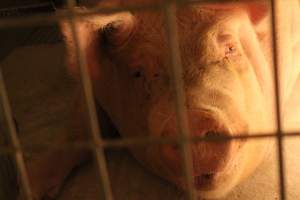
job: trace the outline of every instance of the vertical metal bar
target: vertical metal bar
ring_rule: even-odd
[[[279,76],[279,61],[278,52],[279,54],[277,41],[276,39],[278,36],[276,32],[277,30],[277,23],[276,14],[277,0],[271,0],[271,13],[272,19],[271,23],[272,29],[273,54],[274,74],[275,97],[276,102],[276,116],[277,128],[277,132],[276,137],[277,135],[278,157],[279,172],[280,190],[280,195],[282,200],[286,200],[286,193],[284,171],[284,167],[283,146],[283,140],[281,118],[281,102]]]
[[[94,101],[92,87],[87,67],[87,63],[83,52],[81,48],[80,42],[82,42],[79,37],[78,28],[76,24],[76,20],[73,15],[70,19],[70,23],[75,46],[76,55],[79,66],[80,73],[82,85],[89,117],[92,137],[94,143],[96,144],[95,155],[96,160],[98,168],[99,174],[101,177],[101,181],[102,181],[105,198],[108,200],[112,200],[113,196],[111,190],[109,177],[107,169],[107,164],[105,158],[103,143],[101,136],[100,128],[98,122],[95,103]],[[68,7],[71,11],[76,4],[75,0],[67,0]]]
[[[166,28],[168,39],[168,43],[170,51],[171,69],[171,77],[173,81],[174,91],[175,95],[176,117],[179,133],[182,137],[186,137],[190,136],[189,131],[188,122],[185,104],[185,93],[183,89],[184,84],[182,77],[182,67],[180,55],[180,51],[178,41],[178,33],[176,15],[176,4],[172,3],[167,3],[164,9],[166,20]],[[180,144],[184,161],[184,175],[186,179],[189,199],[193,200],[197,200],[196,194],[194,188],[193,171],[191,151],[189,143],[184,140],[181,140]]]
[[[25,194],[25,196],[28,200],[32,200],[33,199],[28,176],[25,165],[23,154],[18,136],[17,137],[16,127],[13,118],[10,106],[9,100],[7,94],[5,85],[1,69],[1,65],[0,67],[0,94],[2,105],[3,105],[4,115],[6,119],[8,125],[9,135],[13,148],[16,150],[15,155],[16,165],[20,178],[21,183]]]

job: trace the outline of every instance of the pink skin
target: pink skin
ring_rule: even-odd
[[[247,9],[240,9],[234,6],[223,9],[207,5],[203,7],[196,6],[186,7],[177,13],[183,67],[190,131],[192,135],[233,135],[255,133],[265,133],[272,130],[272,105],[266,97],[272,95],[271,69],[258,40],[253,25],[248,16]],[[83,39],[81,44],[85,50],[91,72],[96,99],[112,120],[119,131],[123,136],[132,137],[144,135],[152,135],[168,137],[176,137],[176,126],[174,102],[168,75],[168,55],[167,41],[163,26],[162,16],[156,13],[145,12],[132,15],[128,13],[114,15],[115,19],[106,22],[118,22],[113,32],[96,32],[92,31],[97,22],[101,17],[81,22],[79,30],[82,38],[89,38],[93,43]],[[195,186],[198,190],[200,196],[215,198],[225,194],[245,176],[257,166],[267,148],[269,143],[233,141],[235,142],[224,142],[196,143],[191,145],[195,182]],[[159,148],[148,147],[136,149],[131,149],[134,156],[159,175],[169,180],[182,188],[186,187],[185,180],[182,174],[182,169],[180,153],[176,147],[169,145],[164,145]],[[259,151],[259,155],[255,156],[254,150]]]
[[[270,30],[268,25],[269,8],[264,4],[251,4],[242,3],[225,5],[213,4],[201,6],[196,5],[184,7],[176,13],[179,31],[179,40],[183,69],[183,77],[186,95],[186,102],[190,133],[194,135],[206,137],[210,135],[219,136],[226,135],[230,136],[267,133],[274,131],[273,109],[274,105],[272,101],[274,95],[273,88],[271,60]],[[102,108],[107,113],[122,136],[127,137],[138,137],[146,135],[169,137],[177,136],[174,101],[170,80],[168,73],[169,62],[168,58],[169,54],[166,35],[164,31],[163,15],[153,12],[133,13],[124,12],[110,15],[101,15],[91,18],[87,18],[77,22],[80,39],[80,44],[86,57],[92,80],[95,97]],[[269,141],[264,140],[256,141],[238,141],[221,142],[200,142],[191,144],[195,185],[200,197],[216,198],[226,195],[236,185],[254,171],[264,157],[270,145]],[[158,147],[131,148],[133,155],[155,173],[184,189],[186,185],[182,172],[182,161],[177,145],[162,145]],[[70,28],[67,23],[62,22],[62,29],[65,36],[69,53],[69,69],[76,78],[78,74],[74,53],[74,45],[71,35]],[[74,154],[66,156],[71,164],[64,168],[67,172],[80,158]],[[151,1],[140,0],[120,1],[111,2],[118,5]],[[37,191],[39,199],[47,191]],[[64,176],[58,175],[56,182],[63,181]],[[289,67],[290,71],[298,73],[299,69]],[[294,49],[299,50],[299,45],[294,45]],[[294,80],[286,78],[291,84]]]

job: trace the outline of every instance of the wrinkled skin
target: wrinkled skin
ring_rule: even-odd
[[[203,6],[195,5],[178,9],[176,13],[180,47],[189,131],[192,136],[229,136],[259,134],[269,133],[275,130],[274,121],[274,100],[271,43],[271,31],[268,25],[269,21],[269,10],[266,4],[250,4],[242,3],[228,6],[213,4]],[[177,133],[175,102],[171,79],[168,72],[170,68],[168,41],[164,27],[164,14],[152,12],[139,12],[131,13],[125,12],[108,15],[102,15],[77,21],[80,43],[87,60],[96,100],[110,118],[122,136],[127,137],[152,136],[175,137]],[[209,198],[216,198],[224,196],[236,185],[250,174],[259,164],[267,153],[271,143],[266,140],[237,140],[222,142],[200,142],[191,144],[193,175],[199,196]],[[162,145],[158,147],[149,146],[132,150],[133,155],[146,166],[159,175],[181,188],[186,189],[185,179],[182,172],[182,160],[179,148],[175,145]],[[62,22],[62,29],[66,37],[67,45],[69,49],[69,70],[77,77],[78,73],[74,51],[74,44],[68,23]],[[283,82],[283,100],[287,99],[289,91],[297,77],[299,69],[292,65],[282,69],[283,79],[289,83]],[[110,5],[117,5],[128,4],[140,1],[115,1]],[[290,45],[297,49],[297,40]],[[290,76],[291,70],[294,77]]]

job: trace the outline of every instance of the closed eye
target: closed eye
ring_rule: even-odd
[[[234,56],[238,54],[238,51],[235,45],[233,44],[227,44],[225,47],[225,57],[227,57]]]
[[[234,41],[234,37],[230,34],[221,34],[219,35],[218,36],[218,42],[220,45],[222,49],[224,57],[227,58],[239,55],[239,53],[236,42]]]
[[[143,75],[141,71],[135,71],[132,76],[135,78],[139,78],[143,76],[141,75]]]

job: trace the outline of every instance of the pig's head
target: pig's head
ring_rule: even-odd
[[[188,123],[191,135],[204,137],[246,135],[267,133],[273,130],[273,98],[270,44],[267,20],[268,10],[264,5],[241,5],[224,6],[218,5],[194,5],[178,9],[176,14],[178,25],[179,43],[181,54]],[[123,137],[153,136],[176,137],[177,130],[172,82],[169,75],[170,66],[168,42],[164,26],[164,14],[152,12],[139,12],[133,13],[125,12],[84,19],[77,22],[79,32],[80,44],[85,54],[92,79],[96,99],[110,117]],[[235,140],[219,142],[195,142],[190,145],[192,154],[194,183],[201,196],[212,198],[224,195],[256,168],[265,155],[269,142],[262,140]],[[176,145],[168,145],[154,146],[150,145],[142,148],[132,148],[133,154],[156,173],[182,188],[186,188],[185,180],[182,171],[182,160],[180,152]],[[69,25],[64,24],[63,29],[70,52],[74,52],[74,47]],[[76,65],[74,61],[74,56],[70,54],[70,70],[76,74]]]

